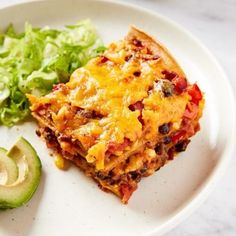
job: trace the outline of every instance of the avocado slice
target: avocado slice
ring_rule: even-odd
[[[6,185],[14,183],[17,180],[18,176],[18,168],[16,164],[13,159],[10,158],[6,155],[7,151],[6,149],[0,147],[0,173],[2,173],[0,180],[1,180],[0,184]]]
[[[19,172],[17,180],[13,184],[0,185],[0,208],[2,209],[13,208],[18,207],[29,201],[33,194],[36,190],[38,186],[40,180],[41,174],[41,162],[36,152],[29,142],[22,137],[21,137],[11,149],[7,152],[7,156],[8,156],[17,162]]]

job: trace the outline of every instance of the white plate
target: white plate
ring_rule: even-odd
[[[38,190],[31,201],[25,207],[0,213],[0,235],[9,236],[19,235],[24,236],[28,235],[39,236],[47,235],[68,236],[77,235],[82,236],[105,235],[120,236],[149,235],[160,234],[169,230],[196,208],[212,187],[216,180],[222,173],[230,156],[235,138],[233,134],[235,121],[235,106],[231,89],[221,68],[205,47],[203,46],[187,32],[168,19],[137,7],[109,1],[58,1],[35,2],[18,5],[0,10],[0,25],[2,29],[11,21],[20,29],[26,20],[36,26],[44,26],[61,27],[67,24],[71,24],[81,19],[90,18],[97,27],[99,32],[106,43],[123,38],[132,23],[153,35],[168,47],[184,69],[190,81],[196,81],[205,93],[206,97],[206,107],[201,121],[202,129],[193,139],[186,152],[182,154],[175,160],[150,177],[142,180],[137,191],[133,195],[128,205],[124,205],[113,195],[102,192],[93,181],[86,177],[75,167],[67,171],[60,171],[54,166],[52,157],[50,157],[44,143],[35,134],[35,124],[29,123],[10,129],[0,127],[1,136],[0,146],[10,147],[15,141],[19,135],[23,135],[33,144],[41,158],[43,165],[43,176]]]

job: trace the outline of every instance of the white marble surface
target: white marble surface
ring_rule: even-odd
[[[182,25],[200,39],[214,54],[225,70],[236,95],[236,7],[236,0],[130,0],[126,1],[122,1],[129,2],[148,8],[156,12],[166,16],[174,20]],[[231,162],[225,174],[205,202],[186,220],[166,235],[168,236],[236,236],[236,190],[235,186],[236,178],[236,149]],[[21,0],[0,0],[0,6],[10,5]]]

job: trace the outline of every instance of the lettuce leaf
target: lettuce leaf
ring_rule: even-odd
[[[105,48],[94,27],[89,20],[83,20],[74,25],[67,26],[60,30],[47,27],[41,28],[33,28],[29,23],[25,23],[24,32],[18,33],[12,24],[8,27],[4,34],[0,34],[0,124],[11,126],[22,120],[30,114],[28,101],[25,95],[27,93],[35,94],[41,96],[50,92],[54,84],[68,81],[71,74],[74,70],[86,64],[90,59],[99,55],[105,50]]]

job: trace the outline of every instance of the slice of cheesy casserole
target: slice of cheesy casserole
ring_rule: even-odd
[[[126,204],[141,178],[152,174],[169,161],[173,159],[176,154],[185,150],[192,136],[199,130],[199,120],[201,116],[204,103],[202,92],[196,84],[189,84],[184,73],[175,60],[166,49],[145,33],[132,27],[125,39],[115,43],[111,43],[103,55],[89,61],[87,65],[74,71],[68,83],[55,85],[51,93],[43,97],[28,96],[31,104],[32,115],[38,120],[39,126],[37,134],[45,139],[47,146],[66,159],[70,160],[82,169],[86,175],[90,176],[97,181],[102,189],[113,192],[121,198]]]

